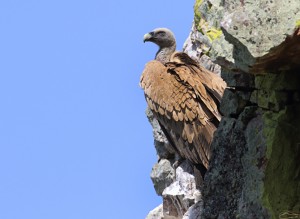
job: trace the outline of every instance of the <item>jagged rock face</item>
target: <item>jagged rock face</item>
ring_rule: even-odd
[[[249,88],[245,91],[241,84],[236,82],[235,90],[230,90],[231,94],[224,96],[222,105],[227,104],[232,107],[223,107],[224,116],[214,138],[213,145],[213,157],[210,164],[210,168],[206,175],[202,192],[203,198],[203,211],[202,218],[279,218],[280,214],[286,211],[299,212],[299,179],[300,129],[300,106],[298,98],[293,98],[300,91],[291,85],[280,88],[275,86],[278,81],[269,79],[270,75],[255,77],[255,87],[250,98],[248,94]],[[261,92],[266,95],[273,92],[289,93],[290,98],[282,98],[286,95],[276,95],[272,98],[262,96]],[[243,99],[243,104],[237,104],[241,92],[245,92],[248,98]],[[261,81],[274,84],[268,90],[266,86],[261,87]],[[272,75],[270,77],[284,77],[280,74],[295,74],[291,72]],[[300,83],[298,76],[293,79]]]
[[[146,219],[181,219],[189,209],[195,209],[191,207],[201,199],[201,194],[197,187],[198,183],[196,182],[199,174],[199,172],[195,173],[194,167],[188,160],[184,160],[177,155],[170,146],[157,120],[153,116],[152,112],[147,107],[146,114],[153,128],[154,143],[159,158],[157,163],[152,167],[151,178],[153,182],[156,193],[163,197],[163,204],[154,209],[147,215]]]
[[[231,0],[197,0],[194,7],[195,17],[191,33],[184,46],[184,51],[207,68],[216,72],[227,82],[228,88],[225,92],[221,104],[220,109],[224,116],[215,134],[212,145],[213,153],[203,184],[198,191],[199,196],[193,196],[194,201],[187,202],[177,201],[184,199],[171,185],[176,185],[179,177],[177,173],[173,183],[164,190],[174,194],[167,208],[163,206],[163,218],[201,218],[300,218],[300,171],[299,167],[300,155],[300,18],[300,5],[299,0],[266,0],[262,1],[246,0],[237,1]],[[174,153],[168,149],[168,144],[164,141],[164,146],[158,153],[173,164],[176,160]],[[165,213],[174,208],[178,210],[172,216]],[[191,177],[196,172],[190,171]],[[186,198],[190,192],[186,191]]]
[[[163,204],[160,205],[151,211],[149,213],[146,218],[147,219],[162,219],[163,217]]]
[[[203,207],[203,203],[200,199],[200,201],[196,203],[190,207],[182,218],[183,219],[197,219],[201,218],[202,211]]]
[[[193,165],[190,164],[188,160],[183,161],[176,169],[176,180],[170,186],[166,187],[162,195],[163,197],[163,201],[164,219],[181,219],[188,209],[190,207],[193,205],[200,195],[200,191],[196,190],[196,183],[194,175],[194,170]]]
[[[162,195],[164,189],[171,185],[174,182],[175,178],[175,171],[170,161],[166,159],[162,159],[152,167],[151,178],[154,185],[155,190],[158,195]]]
[[[298,0],[290,0],[286,1],[276,0],[265,0],[261,1],[249,0],[233,1],[235,0],[197,0],[195,6],[195,28],[197,33],[190,34],[197,37],[192,42],[198,48],[205,48],[204,52],[209,54],[213,59],[218,61],[222,66],[233,69],[238,69],[246,72],[259,73],[257,68],[250,69],[255,65],[261,63],[261,59],[276,59],[278,53],[271,51],[277,48],[281,53],[280,45],[287,40],[287,35],[292,36],[299,25],[300,17],[300,5]],[[299,47],[296,42],[289,51],[294,51],[291,55],[295,60],[288,62],[286,66],[290,66],[294,63],[299,63]]]
[[[203,198],[202,218],[277,218],[289,211],[297,215],[300,211],[299,171],[300,143],[300,100],[299,96],[300,92],[300,38],[299,34],[300,8],[299,1],[232,1],[205,0],[196,2],[194,32],[190,36],[200,35],[200,30],[203,36],[191,41],[193,45],[204,43],[208,49],[204,51],[212,57],[214,61],[222,67],[221,74],[229,88],[225,91],[220,108],[224,116],[213,141],[213,155],[208,173],[206,175],[202,192]],[[185,50],[192,55],[195,51]],[[193,48],[192,45],[185,48]]]

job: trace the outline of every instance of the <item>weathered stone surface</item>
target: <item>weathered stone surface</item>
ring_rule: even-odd
[[[196,202],[194,201],[199,199],[199,192],[196,188],[196,183],[194,175],[194,167],[188,162],[190,161],[184,160],[176,169],[176,181],[174,182],[168,187],[164,190],[163,195],[163,206],[164,218],[182,218],[185,213],[188,209],[191,206]]]
[[[266,147],[264,137],[261,131],[263,127],[262,116],[260,111],[255,111],[256,107],[247,107],[240,115],[237,119],[224,117],[218,129],[213,143],[214,151],[214,155],[211,162],[211,167],[205,178],[203,193],[203,218],[269,218],[268,211],[262,205],[264,171],[266,167],[266,159],[265,155]]]
[[[164,219],[163,216],[163,206],[162,204],[160,205],[151,211],[149,213],[146,217],[145,219]]]
[[[269,74],[259,75],[255,77],[255,84],[256,90],[252,94],[251,98],[251,102],[257,103],[261,107],[265,109],[269,109],[273,111],[279,111],[285,108],[286,105],[291,105],[291,104],[299,102],[298,96],[300,88],[299,83],[300,85],[300,74],[294,73],[296,72],[287,71],[285,72],[280,72],[276,74]]]
[[[292,36],[287,36],[284,42],[283,42],[278,46],[274,48],[267,54],[261,57],[257,58],[255,65],[252,67],[251,71],[254,73],[270,72],[274,72],[291,70],[299,70],[300,56],[300,32],[299,25],[297,25],[297,28]],[[298,24],[300,21],[298,19]]]
[[[276,64],[275,60],[283,60],[276,67],[290,67],[300,61],[299,54],[300,48],[298,40],[294,38],[285,43],[287,35],[292,36],[299,25],[300,7],[298,0],[291,0],[283,2],[279,0],[268,0],[257,2],[253,0],[245,1],[221,0],[197,0],[195,4],[195,26],[198,32],[190,35],[197,36],[197,40],[202,46],[207,48],[205,53],[209,53],[209,55],[221,65],[231,69],[238,69],[247,72],[262,72],[265,66],[271,67]],[[291,54],[289,59],[283,59],[282,53]],[[299,34],[296,31],[295,35]]]
[[[238,3],[234,3],[231,1],[225,1],[224,8],[227,9],[221,22],[221,24],[226,40],[235,46],[232,52],[235,63],[239,69],[243,69],[245,71],[249,71],[249,66],[253,66],[257,60],[256,59],[270,53],[272,49],[278,46],[285,41],[287,35],[293,35],[296,27],[296,23],[300,16],[300,3],[296,0],[284,1],[274,0],[270,1],[266,0],[258,3],[253,1],[245,1]]]
[[[200,64],[207,69],[219,75],[221,75],[221,67],[218,65],[212,62],[210,58],[206,55],[202,55],[199,60]]]
[[[238,193],[240,195],[242,188],[242,181],[243,175],[241,171],[242,165],[238,158],[240,158],[245,149],[242,147],[238,147],[237,143],[241,145],[245,144],[245,139],[241,130],[235,129],[237,120],[233,118],[223,118],[215,135],[212,146],[213,148],[213,155],[211,159],[210,168],[205,177],[204,186],[202,191],[203,199],[203,214],[204,218],[216,218],[220,215],[223,215],[229,218],[234,218],[236,211]]]
[[[209,56],[205,55],[205,50],[206,52],[209,48],[205,47],[207,46],[205,45],[210,42],[207,39],[206,41],[208,43],[205,44],[202,43],[203,39],[205,41],[205,39],[200,38],[203,36],[201,33],[197,32],[194,25],[193,24],[192,30],[189,36],[185,42],[183,47],[183,51],[185,52],[191,57],[195,60],[201,65],[207,69],[219,75],[221,74],[221,67],[217,64],[213,62]]]
[[[183,219],[200,219],[201,217],[203,207],[203,203],[201,201],[199,202],[198,202],[191,206],[182,218]]]
[[[242,171],[244,175],[242,193],[239,195],[237,209],[237,215],[241,218],[268,218],[269,216],[268,211],[263,207],[262,202],[263,190],[264,186],[263,183],[264,174],[267,160],[265,155],[266,149],[266,144],[265,139],[261,131],[263,128],[262,115],[262,111],[256,111],[258,114],[249,121],[244,132],[246,142],[245,149],[245,154],[241,157],[241,161],[243,169]],[[240,116],[239,120],[242,118]]]
[[[298,218],[300,215],[300,170],[299,166],[300,154],[300,104],[293,104],[278,112],[267,111],[263,116],[264,127],[263,132],[266,142],[267,151],[266,152],[266,157],[268,161],[266,167],[264,183],[264,192],[263,197],[264,205],[267,207],[274,218],[285,212],[290,211],[294,213],[298,213]]]
[[[248,74],[244,72],[233,72],[229,70],[223,68],[221,72],[221,76],[226,82],[228,87],[233,87],[246,89],[251,90],[255,87],[254,77],[252,74]]]
[[[283,71],[281,71],[275,74],[269,74],[257,75],[255,78],[255,88],[257,89],[274,90],[278,91],[289,90],[287,91],[299,90],[300,76],[299,72]]]
[[[231,116],[233,117],[238,115],[244,108],[247,104],[250,99],[251,95],[251,92],[243,91],[245,92],[235,90],[233,89],[226,89],[223,96],[220,106],[220,111],[221,111],[223,115],[228,117]]]
[[[299,215],[299,183],[286,172],[299,176],[299,169],[295,169],[294,162],[300,158],[298,146],[294,145],[300,135],[298,126],[300,122],[298,109],[300,88],[299,72],[300,66],[300,43],[299,30],[296,29],[300,19],[299,9],[300,5],[296,0],[287,2],[271,1],[260,1],[200,0],[195,3],[195,25],[202,37],[197,40],[205,44],[205,41],[201,41],[205,36],[209,38],[207,29],[223,30],[223,35],[211,39],[206,52],[222,67],[221,75],[231,89],[226,90],[220,107],[224,117],[215,135],[213,146],[214,150],[210,168],[205,178],[203,192],[203,218],[278,218],[281,212],[291,210],[295,215]],[[270,157],[267,151],[273,151],[276,155]],[[293,122],[289,119],[292,117],[299,122]],[[203,26],[206,30],[198,30]],[[285,156],[289,153],[289,159]]]
[[[158,195],[162,195],[164,189],[173,183],[175,179],[175,171],[171,164],[169,160],[165,159],[161,159],[160,161],[153,166],[152,171],[150,176],[154,185],[155,190]]]
[[[155,146],[158,157],[164,159],[162,158],[170,159],[174,158],[175,154],[175,152],[171,146],[170,145],[157,120],[157,119],[153,117],[153,114],[151,110],[147,107],[146,111],[146,115],[153,129],[154,144]]]

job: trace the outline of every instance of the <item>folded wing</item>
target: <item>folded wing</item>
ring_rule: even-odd
[[[161,125],[167,137],[174,148],[181,156],[196,164],[202,163],[207,169],[211,153],[211,142],[215,131],[221,118],[218,108],[219,103],[226,85],[224,81],[218,76],[199,66],[189,56],[184,53],[175,52],[169,63],[163,64],[156,60],[147,63],[140,80],[140,86],[144,89],[146,101]]]

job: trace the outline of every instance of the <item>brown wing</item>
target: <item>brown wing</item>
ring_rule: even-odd
[[[170,61],[174,64],[180,65],[181,64],[188,67],[191,70],[192,74],[197,74],[197,77],[193,77],[193,80],[200,80],[200,81],[210,93],[211,93],[212,97],[217,99],[218,100],[214,101],[219,103],[223,95],[224,91],[226,87],[226,83],[222,78],[201,66],[195,61],[185,53],[181,52],[174,52],[172,56]]]
[[[201,82],[200,72],[193,70],[193,67],[179,63],[168,63],[165,65],[157,61],[150,61],[146,66],[141,77],[140,85],[144,90],[147,103],[162,126],[168,138],[181,156],[188,159],[194,163],[203,163],[207,168],[211,152],[210,145],[216,126],[215,118],[219,121],[221,117],[219,113],[214,99],[207,90],[206,85]]]

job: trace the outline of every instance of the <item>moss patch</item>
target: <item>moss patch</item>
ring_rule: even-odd
[[[199,32],[200,30],[198,28],[199,23],[201,19],[201,14],[199,8],[203,1],[204,0],[196,0],[195,4],[194,5],[194,19],[195,25],[197,28]]]
[[[259,89],[270,90],[299,90],[300,74],[296,74],[292,72],[280,72],[282,73],[273,74],[267,73],[263,75],[257,75],[255,78],[255,87]]]
[[[300,168],[298,164],[300,157],[300,136],[299,132],[300,128],[300,105],[296,106],[295,105],[286,108],[277,113],[268,111],[263,115],[264,127],[263,131],[267,142],[267,150],[266,154],[268,161],[265,173],[264,188],[263,200],[264,204],[270,211],[273,218],[279,218],[280,213],[288,211],[300,212],[300,202],[299,204],[300,196]]]
[[[220,38],[222,34],[222,33],[221,29],[217,29],[213,27],[209,29],[206,33],[206,34],[210,40],[210,41],[214,41],[216,39]]]
[[[214,27],[214,25],[209,24],[206,19],[206,16],[211,13],[210,11],[212,7],[212,4],[209,2],[203,3],[203,0],[197,0],[194,6],[194,19],[197,30],[207,37],[211,42],[216,39],[220,38],[222,34],[222,32],[220,28]],[[201,11],[201,9],[204,14],[202,16]]]

